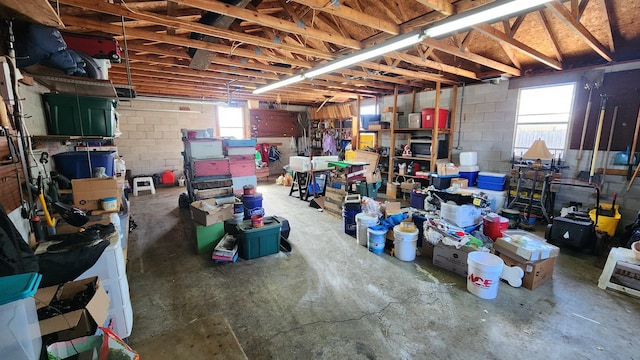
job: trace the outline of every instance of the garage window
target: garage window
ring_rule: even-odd
[[[563,158],[566,150],[567,140],[574,94],[575,83],[523,89],[520,90],[516,123],[514,147],[514,156],[521,157],[533,143],[536,139],[543,139],[555,158]]]
[[[237,139],[241,139],[245,138],[244,129],[243,112],[242,108],[224,107],[218,106],[218,118],[219,136],[224,137],[233,137]]]

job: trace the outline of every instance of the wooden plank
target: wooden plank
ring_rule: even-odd
[[[301,28],[295,23],[282,20],[282,19],[260,13],[256,11],[240,8],[214,0],[175,0],[177,3],[241,19],[260,25],[288,32],[311,37],[345,47],[358,50],[363,47],[359,41],[316,29],[310,28]]]
[[[511,38],[507,35],[497,30],[490,25],[483,24],[472,27],[477,31],[493,39],[510,46],[514,49],[519,51],[548,66],[560,71],[563,69],[562,65],[558,61],[547,56],[519,41]]]
[[[407,54],[406,52],[394,52],[386,55],[391,58],[400,59],[411,64],[428,67],[436,70],[460,76],[466,77],[472,79],[478,79],[478,78],[475,72],[463,69],[457,67],[434,61],[427,59],[427,56],[423,57],[419,57],[414,55]]]
[[[552,44],[552,48],[558,61],[561,62],[563,61],[563,57],[560,51],[557,39],[554,33],[550,31],[549,23],[547,18],[543,11],[539,10],[537,14],[543,26],[543,28],[547,37]]]
[[[176,45],[180,46],[204,49],[227,55],[232,53],[237,56],[245,57],[251,59],[257,59],[271,62],[274,58],[269,54],[264,53],[260,54],[250,50],[218,44],[208,43],[202,41],[164,34],[146,30],[136,29],[127,29],[127,36]],[[105,32],[111,34],[121,35],[122,31],[121,27],[107,24],[101,22],[73,16],[63,16],[62,19],[67,25],[77,26],[92,30]],[[297,59],[287,58],[285,61],[291,65],[309,68],[313,67],[309,62]]]
[[[20,15],[31,19],[33,22],[56,28],[64,28],[65,26],[51,5],[47,0],[32,0],[28,1],[20,0],[0,0],[0,7],[5,7],[10,11],[2,11],[5,18],[5,15],[9,19],[9,13],[14,12]]]
[[[233,41],[240,41],[244,43],[262,47],[289,51],[305,55],[317,57],[324,59],[332,59],[333,57],[329,54],[299,45],[285,44],[284,43],[278,44],[269,39],[251,35],[214,26],[198,23],[185,22],[178,19],[163,15],[141,11],[131,12],[125,7],[104,2],[99,2],[88,0],[60,0],[61,3],[99,12],[139,20],[144,20],[152,23],[199,33],[205,35]],[[135,29],[127,29],[127,36],[132,36],[131,31]],[[234,21],[236,18],[222,17],[228,21]]]
[[[435,10],[444,15],[449,16],[454,14],[455,12],[454,6],[449,1],[443,0],[417,0],[418,2]]]
[[[602,0],[601,1],[601,5],[605,10],[604,12],[606,17],[607,25],[606,27],[609,49],[613,54],[615,51],[615,47],[613,35],[613,31],[611,21],[611,17],[610,15],[612,12],[610,1]]]
[[[607,168],[606,171],[606,175],[626,176],[628,175],[628,170],[626,169],[611,169]],[[598,168],[596,172],[598,174],[603,174],[604,169],[602,168]]]
[[[609,50],[604,47],[577,19],[573,18],[571,13],[562,3],[557,0],[545,3],[545,6],[557,16],[567,26],[578,34],[587,44],[591,48],[602,57],[609,62],[613,61],[612,55]]]
[[[342,3],[341,3],[339,7],[333,6],[331,2],[327,3],[327,0],[293,0],[293,1],[323,12],[345,19],[352,21],[358,24],[376,29],[392,35],[397,35],[400,33],[400,29],[397,24],[380,17],[370,15],[352,8]]]
[[[443,41],[432,39],[425,39],[422,43],[444,52],[454,55],[490,68],[495,69],[514,76],[520,76],[521,72],[519,69],[479,55],[466,50],[461,51],[459,48],[449,45]]]
[[[366,68],[367,68],[396,74],[434,82],[440,81],[441,82],[452,85],[457,82],[444,78],[437,74],[423,73],[385,65],[378,64],[373,62],[362,62],[358,64]]]

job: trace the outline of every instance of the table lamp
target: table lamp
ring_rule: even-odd
[[[534,141],[534,142],[526,152],[522,156],[523,158],[532,159],[536,159],[532,165],[532,168],[542,168],[543,166],[542,160],[548,160],[553,159],[553,156],[542,139],[539,139]]]

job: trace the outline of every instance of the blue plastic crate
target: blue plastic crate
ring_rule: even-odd
[[[115,153],[113,152],[94,151],[90,152],[82,151],[72,151],[53,155],[56,169],[59,173],[70,179],[74,179],[91,178],[93,170],[98,167],[104,167],[106,175],[110,177],[114,175],[114,165]]]
[[[481,189],[500,191],[504,190],[505,185],[506,181],[506,175],[504,174],[484,172],[479,172],[477,179],[477,187]]]
[[[225,143],[227,147],[255,147],[257,144],[257,139],[224,139]]]

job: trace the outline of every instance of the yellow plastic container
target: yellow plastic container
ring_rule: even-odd
[[[598,222],[596,225],[596,229],[607,233],[611,236],[614,236],[620,219],[621,219],[621,215],[619,212],[619,205],[615,205],[615,212],[613,217],[609,216],[605,216],[601,214],[598,215]],[[609,203],[600,203],[601,210],[611,210],[613,205]],[[591,220],[595,222],[596,214],[596,208],[589,210],[589,215]]]
[[[345,161],[355,161],[355,151],[351,150],[347,150],[346,152],[345,150]]]

